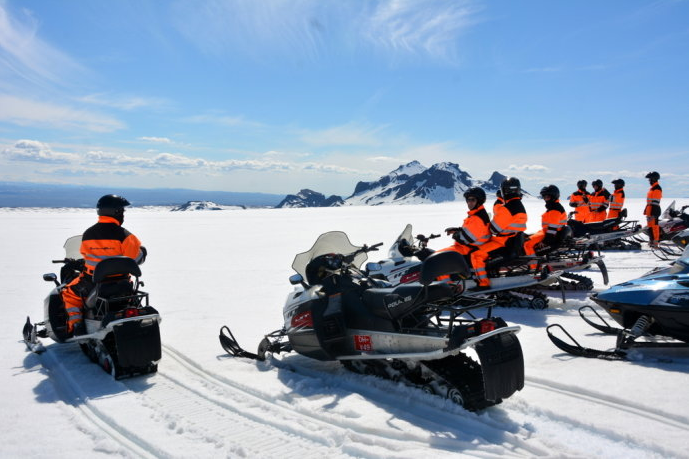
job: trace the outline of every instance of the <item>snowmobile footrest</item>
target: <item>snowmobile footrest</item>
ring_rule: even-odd
[[[522,351],[519,341],[514,333],[504,333],[489,338],[478,343],[475,348],[481,362],[486,400],[493,401],[499,401],[510,396],[515,392],[522,389],[524,385],[524,363]]]

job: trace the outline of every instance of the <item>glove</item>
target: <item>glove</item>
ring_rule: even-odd
[[[463,232],[459,231],[461,229],[455,229],[458,231],[455,231],[452,235],[453,240],[454,240],[459,243],[465,244],[466,242],[463,238]]]
[[[456,227],[449,227],[445,229],[446,234],[449,235],[454,234],[460,229]]]

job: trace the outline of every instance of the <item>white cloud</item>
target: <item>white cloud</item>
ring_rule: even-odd
[[[158,143],[169,144],[173,142],[168,138],[164,137],[149,137],[143,136],[145,137],[140,137],[136,139],[148,142]]]
[[[11,123],[22,126],[37,126],[43,128],[74,129],[98,132],[109,132],[122,129],[125,124],[114,118],[93,112],[64,105],[60,105],[7,95],[0,94],[0,121]]]
[[[534,164],[528,165],[530,164],[520,165],[510,164],[507,169],[508,171],[525,172],[546,172],[551,169],[543,165],[538,164]]]
[[[76,99],[79,101],[90,104],[108,107],[128,111],[144,108],[151,108],[158,109],[170,105],[167,100],[160,98],[133,96],[125,96],[109,95],[102,93],[83,96]]]
[[[48,163],[70,163],[78,160],[79,156],[75,154],[56,152],[52,151],[47,144],[33,140],[19,140],[11,147],[3,149],[2,153],[8,160],[37,162]]]

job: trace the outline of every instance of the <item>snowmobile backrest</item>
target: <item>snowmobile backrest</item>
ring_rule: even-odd
[[[141,277],[141,272],[139,266],[133,259],[125,256],[115,256],[102,260],[97,264],[93,274],[93,279],[94,283],[98,283],[102,281],[107,277],[115,275],[132,275],[136,277]]]
[[[426,258],[421,266],[420,283],[425,286],[429,285],[439,277],[444,275],[457,274],[465,278],[470,277],[470,271],[464,256],[454,251],[447,251],[435,252]]]

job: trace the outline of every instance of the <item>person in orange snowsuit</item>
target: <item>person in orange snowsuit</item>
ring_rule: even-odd
[[[492,234],[491,238],[476,251],[472,252],[470,257],[477,284],[476,290],[485,290],[490,288],[490,280],[487,275],[486,266],[486,260],[491,256],[491,252],[504,247],[509,239],[526,230],[527,214],[521,199],[522,195],[520,181],[515,176],[503,180],[500,187],[504,203],[497,211],[489,225],[489,229]]]
[[[463,193],[469,210],[461,228],[454,227],[446,229],[447,234],[452,236],[455,241],[452,246],[443,249],[440,251],[453,250],[465,256],[476,250],[486,242],[490,237],[489,225],[490,219],[487,212],[484,207],[486,196],[484,190],[478,187],[471,187]]]
[[[574,208],[574,219],[581,222],[586,222],[589,214],[589,194],[586,189],[588,182],[585,180],[578,180],[577,185],[578,189],[569,196],[569,205]]]
[[[557,243],[558,234],[567,224],[567,214],[564,208],[559,202],[560,192],[558,187],[552,184],[541,189],[540,194],[545,202],[546,212],[542,214],[541,224],[542,228],[534,234],[530,235],[524,245],[525,255],[530,256],[535,255],[536,250],[544,246],[551,246]],[[537,267],[536,263],[530,263],[530,268],[534,271]]]
[[[625,194],[624,190],[625,182],[623,179],[619,178],[611,182],[615,188],[613,193],[611,194],[609,202],[610,203],[607,216],[607,219],[614,219],[618,218],[623,208],[625,199]]]
[[[603,186],[602,180],[598,179],[592,182],[592,184],[594,191],[589,197],[589,214],[585,222],[601,222],[605,220],[607,215],[607,209],[609,204],[610,194]]]
[[[94,287],[92,277],[95,267],[101,260],[115,256],[126,256],[132,258],[138,263],[142,263],[146,255],[146,251],[137,237],[121,226],[124,220],[124,208],[130,204],[125,198],[115,195],[105,195],[99,199],[97,204],[98,222],[83,233],[80,251],[85,261],[85,270],[62,290],[62,297],[67,315],[67,333],[71,335],[80,335],[85,333],[82,311],[84,300]]]
[[[643,213],[647,219],[647,224],[651,238],[650,245],[652,247],[657,247],[660,239],[660,229],[658,223],[658,219],[661,214],[660,202],[662,197],[662,189],[658,182],[660,178],[659,173],[654,171],[647,174],[645,177],[649,180],[650,188],[647,194],[647,203]]]

